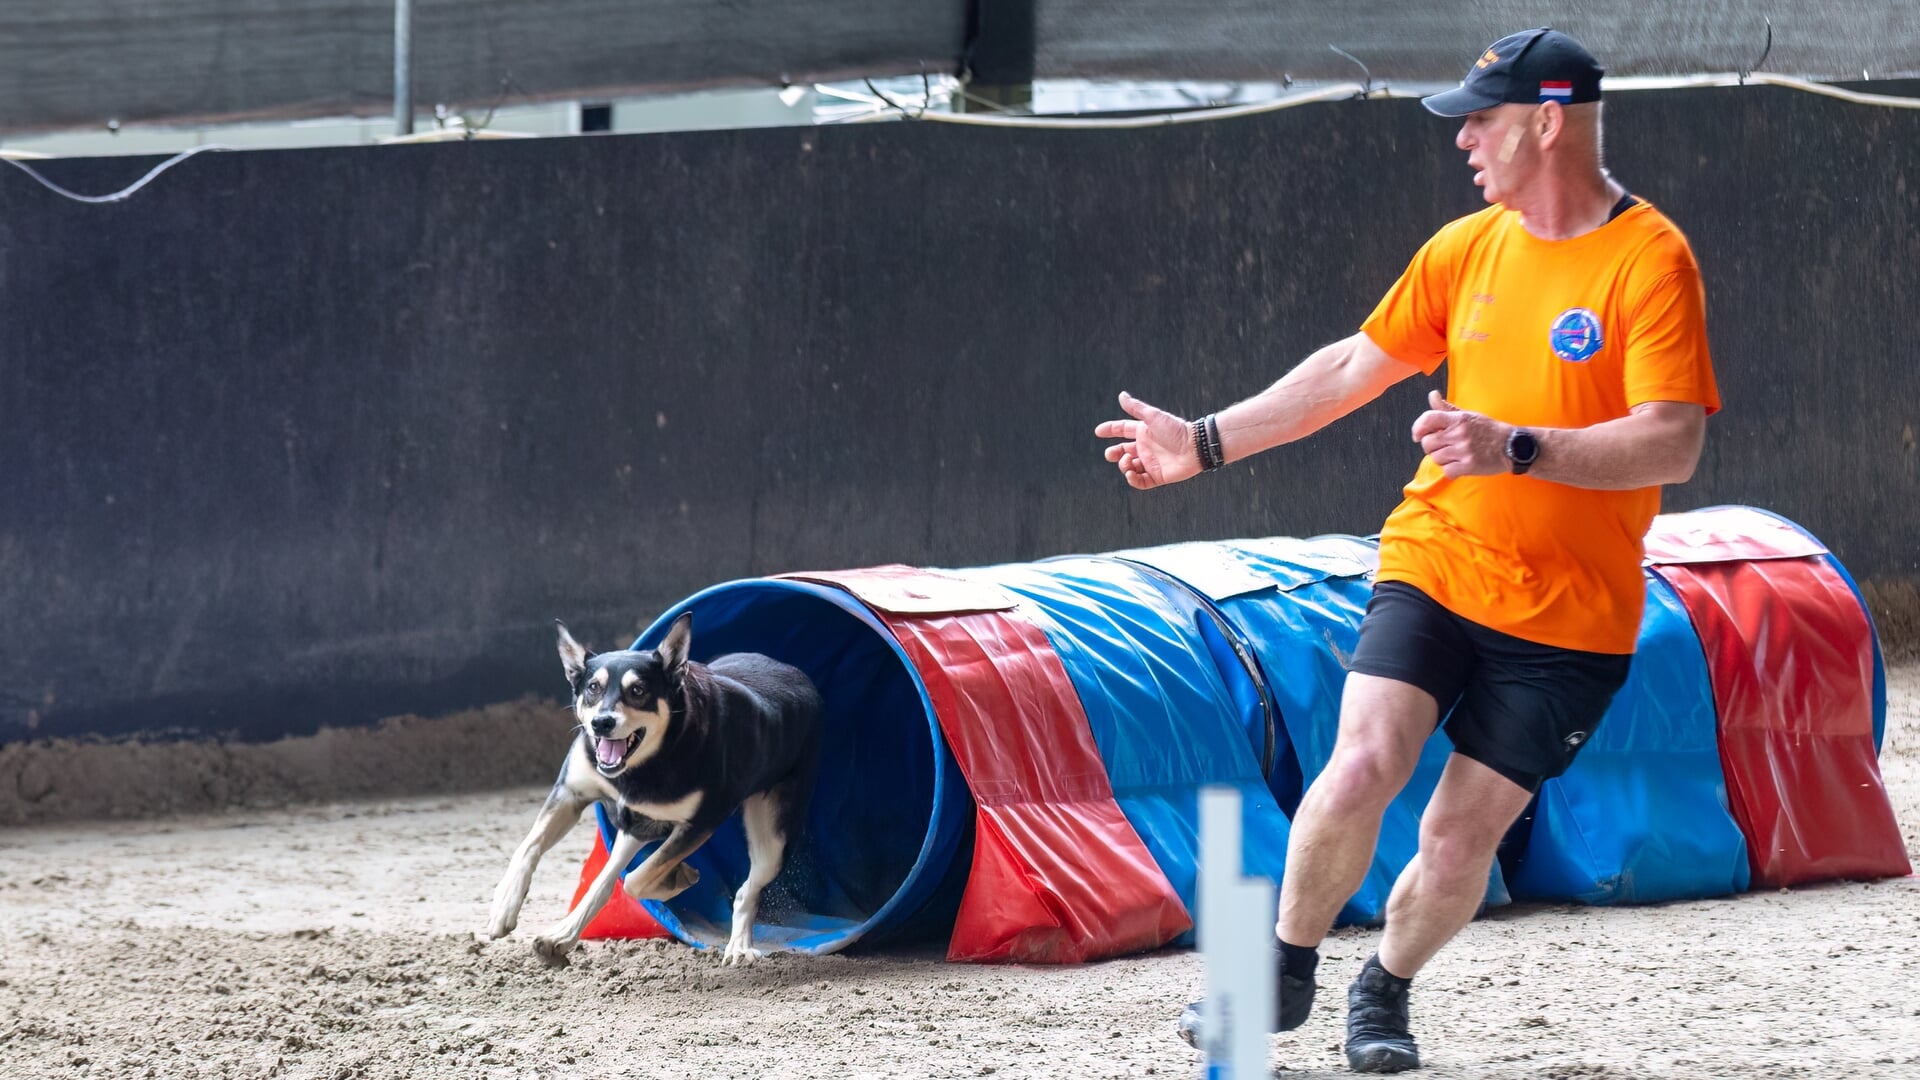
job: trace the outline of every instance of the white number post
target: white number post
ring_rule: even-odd
[[[1208,787],[1201,792],[1200,864],[1198,942],[1206,972],[1206,993],[1201,1035],[1206,1080],[1264,1080],[1267,1076],[1268,1029],[1274,1012],[1275,972],[1273,959],[1274,887],[1269,879],[1242,876],[1242,814],[1240,793],[1231,787]]]

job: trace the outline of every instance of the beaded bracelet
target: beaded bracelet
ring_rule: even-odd
[[[1190,421],[1190,433],[1203,471],[1210,471],[1220,468],[1225,462],[1218,435],[1217,422],[1212,414]]]

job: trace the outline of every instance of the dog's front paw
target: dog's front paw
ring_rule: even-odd
[[[731,941],[723,954],[723,964],[730,966],[748,964],[763,958],[766,954],[762,951],[754,948],[749,944],[737,941]]]
[[[496,940],[507,936],[513,932],[517,925],[517,908],[496,903],[483,933],[490,940]]]
[[[548,933],[535,938],[533,944],[534,953],[548,966],[559,968],[569,965],[569,954],[575,943]]]
[[[511,875],[496,888],[485,932],[492,939],[498,939],[511,934],[516,927],[525,892],[514,890]]]

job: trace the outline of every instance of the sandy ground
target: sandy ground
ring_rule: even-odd
[[[1196,1075],[1198,1057],[1173,1036],[1172,1018],[1203,981],[1197,956],[1173,951],[1068,969],[947,965],[933,952],[770,960],[739,969],[671,943],[589,943],[568,969],[541,967],[527,944],[534,929],[562,913],[590,835],[579,828],[542,868],[517,935],[485,946],[473,941],[497,875],[532,817],[541,792],[519,789],[471,796],[359,802],[148,821],[0,829],[0,1076],[15,1077],[1123,1077]],[[1507,908],[1472,925],[1415,984],[1415,1022],[1433,1078],[1920,1077],[1920,883],[1911,878],[1628,909]],[[1344,982],[1373,947],[1374,933],[1350,930],[1330,941],[1321,1006],[1305,1029],[1272,1040],[1272,1067],[1285,1077],[1346,1076],[1339,1050]],[[1896,669],[1884,770],[1911,852],[1920,855],[1920,665]]]

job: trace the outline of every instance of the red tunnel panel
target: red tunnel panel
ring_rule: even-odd
[[[979,808],[973,862],[948,949],[950,960],[1072,963],[1162,946],[1191,927],[1189,914],[1117,804],[1073,684],[1042,629],[1013,612],[1014,599],[993,586],[932,574],[920,579],[905,567],[805,576],[846,588],[874,608],[893,631],[924,682],[943,733]],[[927,608],[944,601],[969,614],[932,615]]]
[[[1706,653],[1718,715],[1721,755],[1733,813],[1747,837],[1755,887],[1775,887],[1820,880],[1898,876],[1910,873],[1901,835],[1879,774],[1872,730],[1874,661],[1870,623],[1852,592],[1825,556],[1657,566],[1685,602]]]
[[[1116,803],[1073,687],[1041,629],[1022,619],[997,613],[933,618],[887,618],[928,686],[941,727],[979,805],[973,866],[949,946],[950,960],[1068,962],[1125,954],[1161,946],[1192,926],[1186,910]]]

